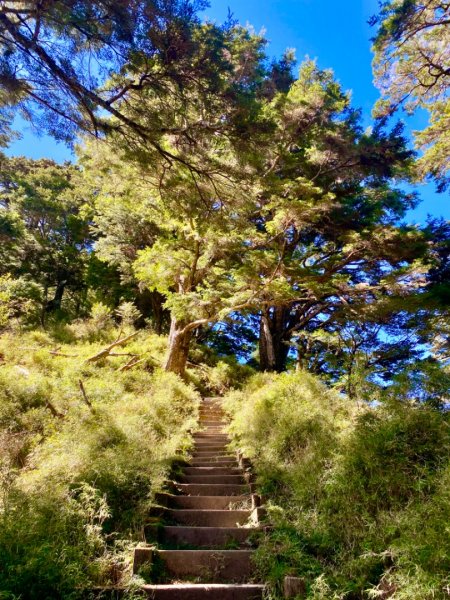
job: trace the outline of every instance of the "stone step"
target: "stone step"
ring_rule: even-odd
[[[225,413],[219,410],[217,410],[210,408],[202,408],[201,410],[200,408],[198,415],[200,418],[204,417],[214,419],[220,419],[221,421],[225,421]]]
[[[183,525],[202,527],[235,527],[239,525],[243,525],[249,520],[252,510],[233,510],[181,509],[168,509],[166,512],[168,522],[177,523]]]
[[[228,452],[224,452],[219,454],[213,451],[213,452],[206,450],[192,450],[191,455],[192,459],[205,460],[219,460],[223,458],[236,460],[235,454],[230,451]]]
[[[193,436],[194,443],[200,443],[198,442],[208,443],[211,445],[218,445],[222,444],[228,446],[231,441],[228,436],[219,437],[215,434],[205,434],[203,435],[197,435]]]
[[[199,459],[191,460],[189,463],[190,466],[207,466],[205,467],[214,466],[224,466],[237,467],[238,465],[236,458],[220,458],[216,459],[213,457],[205,459]]]
[[[236,547],[237,548],[243,545],[250,545],[250,539],[257,529],[238,527],[214,527],[170,526],[164,526],[159,530],[158,537],[158,542],[163,545],[172,548],[178,548],[182,549],[187,547],[198,548],[208,548],[212,549]]]
[[[230,583],[247,581],[251,580],[254,570],[251,560],[253,551],[249,550],[158,550],[154,553],[162,564],[162,569],[168,579],[179,579],[194,578],[210,583]]]
[[[247,484],[246,485],[238,484],[208,484],[178,483],[175,486],[180,493],[192,496],[240,496],[251,493],[251,486]]]
[[[225,456],[226,458],[232,457],[236,457],[236,452],[232,450],[226,445],[219,450],[221,451],[215,450],[211,450],[207,448],[200,446],[195,447],[190,450],[190,454],[195,453],[209,454],[211,456],[220,458]]]
[[[181,475],[178,479],[181,483],[202,484],[242,484],[247,483],[243,475]]]
[[[201,431],[194,434],[193,437],[194,440],[201,439],[210,440],[231,441],[229,436],[226,434],[209,433],[204,431]]]
[[[214,435],[210,436],[211,435],[206,435],[202,436],[194,437],[194,442],[195,446],[199,447],[198,444],[221,445],[224,447],[228,447],[231,441],[228,437],[219,438]]]
[[[183,475],[219,475],[221,474],[226,475],[242,475],[242,470],[239,466],[234,467],[224,466],[188,466],[183,469]]]
[[[215,410],[208,410],[208,409],[204,411],[199,411],[199,417],[204,417],[218,419],[224,421],[226,418],[223,412]]]
[[[212,434],[225,434],[226,432],[223,426],[222,425],[214,426],[209,425],[208,427],[204,427],[201,432]]]
[[[193,447],[193,450],[198,451],[198,450],[214,452],[220,452],[226,450],[228,446],[227,442],[213,444],[207,440],[205,441],[196,441]]]
[[[144,585],[141,589],[146,593],[148,598],[154,600],[262,600],[265,586],[253,584],[183,584],[177,583],[172,585]]]
[[[199,509],[226,510],[238,507],[237,505],[251,505],[251,495],[233,496],[178,496],[172,495],[168,501],[168,506],[172,508],[187,509]]]

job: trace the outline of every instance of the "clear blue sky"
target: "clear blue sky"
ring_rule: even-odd
[[[211,7],[205,11],[205,17],[222,23],[226,18],[229,8],[235,18],[244,24],[252,24],[257,31],[263,29],[269,42],[268,53],[277,57],[287,48],[295,48],[299,62],[307,55],[318,60],[320,68],[332,68],[344,88],[352,91],[353,106],[362,108],[365,126],[371,123],[370,112],[379,94],[372,82],[370,39],[373,33],[367,22],[370,16],[377,12],[378,0],[346,0],[342,2],[330,0],[211,0]],[[37,138],[28,128],[17,122],[23,134],[22,139],[12,144],[9,153],[20,154],[35,158],[49,157],[59,161],[71,158],[71,153],[66,147],[47,137]],[[408,221],[423,222],[428,214],[450,218],[450,205],[447,194],[435,194],[433,185],[424,185],[417,188],[424,202],[408,215]],[[423,126],[426,121],[423,116],[409,118],[402,114],[409,132]]]

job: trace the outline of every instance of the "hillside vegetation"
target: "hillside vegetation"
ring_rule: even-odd
[[[450,473],[449,469],[450,343],[450,223],[436,216],[415,224],[409,217],[420,202],[417,180],[433,179],[442,193],[449,186],[448,55],[442,50],[450,22],[449,3],[385,0],[375,18],[375,75],[383,95],[370,122],[332,72],[307,57],[298,63],[293,50],[271,59],[265,37],[230,16],[222,25],[204,20],[205,0],[30,0],[0,3],[0,171],[0,600],[59,600],[98,596],[99,587],[117,586],[133,599],[142,580],[131,575],[131,549],[144,540],[143,529],[156,496],[180,458],[189,456],[201,396],[224,395],[234,446],[251,458],[269,511],[257,556],[260,578],[268,583],[268,599],[280,599],[284,575],[302,577],[308,600],[443,600],[450,597]],[[71,161],[60,164],[47,158],[12,155],[13,125],[23,120],[75,149]],[[429,110],[431,124],[415,137],[425,154],[418,158],[401,123],[389,118],[409,97],[408,110]]]
[[[450,564],[450,425],[448,416],[426,407],[394,401],[372,407],[349,401],[329,390],[318,380],[304,371],[273,376],[255,375],[243,390],[230,393],[225,400],[231,419],[230,431],[234,434],[237,446],[253,459],[261,491],[266,497],[272,528],[265,534],[257,558],[262,577],[270,581],[275,598],[281,597],[283,575],[292,575],[305,578],[308,599],[387,598],[414,600],[429,598],[448,599]]]
[[[0,370],[0,466],[1,470],[0,583],[0,598],[76,598],[87,588],[103,585],[130,585],[131,544],[143,540],[143,526],[155,493],[159,491],[175,457],[182,457],[192,442],[188,431],[196,427],[199,393],[172,374],[156,369],[151,373],[141,368],[120,373],[117,369],[128,361],[130,357],[112,357],[94,362],[85,361],[124,332],[112,326],[95,331],[92,322],[85,322],[76,332],[60,330],[57,336],[41,331],[3,334],[0,340],[2,363]],[[156,362],[161,360],[161,347],[166,342],[156,335],[140,334],[117,352],[146,353]],[[86,400],[80,389],[80,379],[86,395]],[[81,327],[83,336],[75,338]]]

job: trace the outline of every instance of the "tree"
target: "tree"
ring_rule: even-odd
[[[302,66],[299,77],[286,95],[276,98],[271,104],[278,127],[265,142],[258,166],[257,215],[254,219],[261,236],[258,242],[262,261],[256,265],[251,278],[271,281],[260,301],[260,365],[263,370],[284,370],[292,338],[311,328],[326,329],[327,323],[352,321],[369,306],[372,313],[385,297],[415,293],[422,277],[421,265],[416,261],[425,255],[427,248],[423,234],[414,228],[398,226],[397,222],[416,201],[415,197],[392,187],[391,180],[405,176],[412,157],[398,128],[386,133],[379,123],[370,131],[362,132],[358,114],[350,108],[348,97],[334,80],[331,72],[321,71],[310,60]]]
[[[2,166],[0,185],[3,228],[3,241],[6,251],[0,274],[9,273],[16,277],[26,276],[44,288],[43,314],[60,310],[65,291],[69,290],[77,296],[75,304],[79,304],[86,289],[84,278],[92,241],[89,226],[90,214],[82,210],[85,202],[77,187],[78,169],[70,164],[58,165],[52,161],[43,159],[36,161],[20,157],[10,159],[1,155]]]
[[[424,152],[418,163],[420,177],[433,176],[438,184],[438,189],[443,190],[448,184],[450,165],[450,103],[449,94],[450,74],[449,59],[450,37],[450,3],[436,0],[391,0],[381,2],[380,13],[371,19],[371,24],[378,27],[373,46],[375,55],[373,65],[376,82],[383,95],[375,109],[376,115],[390,115],[402,104],[409,113],[421,108],[427,110],[430,116],[429,124],[423,131],[416,133],[416,145]]]
[[[0,7],[0,77],[3,91],[0,96],[0,105],[9,117],[12,108],[19,109],[23,116],[58,139],[70,142],[82,131],[99,137],[113,135],[115,145],[122,144],[130,157],[151,162],[164,158],[167,167],[174,162],[187,162],[185,149],[199,143],[203,135],[221,135],[243,147],[246,137],[244,132],[258,124],[258,96],[270,93],[265,76],[282,87],[289,80],[290,56],[267,68],[262,50],[264,41],[230,20],[223,26],[200,22],[198,12],[207,5],[203,0],[147,0],[116,2],[109,0],[58,1],[44,2],[31,0],[19,3],[1,2]],[[215,169],[206,156],[198,157],[190,153],[190,168],[196,173]]]
[[[95,197],[101,215],[94,225],[98,228],[105,228],[106,220],[119,206],[119,213],[130,207],[128,218],[140,215],[141,223],[147,223],[140,237],[141,248],[131,247],[131,254],[137,253],[132,268],[143,286],[162,295],[165,300],[165,308],[170,311],[171,321],[166,369],[184,375],[191,337],[196,329],[218,320],[238,303],[236,297],[240,284],[238,272],[245,267],[246,243],[253,229],[248,213],[252,205],[239,183],[229,176],[218,181],[207,177],[193,179],[182,166],[173,167],[161,186],[158,171],[123,162],[118,156],[107,161],[109,168],[95,175],[98,181]],[[119,231],[122,244],[124,240],[123,232],[109,224],[97,249],[99,256],[109,260],[111,233]],[[84,160],[85,170],[96,163]],[[102,145],[96,151],[101,154],[106,151]],[[241,291],[248,295],[246,289]]]
[[[164,296],[172,317],[167,368],[183,374],[191,337],[196,328],[214,323],[231,313],[245,309],[261,312],[260,354],[262,368],[283,370],[292,337],[312,323],[322,323],[369,312],[388,295],[403,297],[421,283],[421,269],[414,261],[423,254],[426,244],[418,230],[395,226],[395,221],[416,199],[390,187],[387,182],[405,169],[410,157],[398,130],[386,135],[379,126],[371,133],[362,133],[349,103],[330,73],[321,71],[309,61],[292,87],[266,100],[265,119],[273,124],[263,136],[257,131],[257,139],[264,141],[242,160],[233,145],[213,135],[203,140],[202,152],[217,156],[222,169],[216,177],[192,177],[181,163],[162,177],[158,163],[149,167],[124,164],[120,155],[103,159],[104,169],[93,173],[102,181],[97,185],[96,202],[100,207],[99,231],[113,214],[122,214],[146,224],[138,236],[145,247],[140,249],[133,267],[139,281]],[[114,235],[99,242],[98,248],[105,258],[118,249]]]

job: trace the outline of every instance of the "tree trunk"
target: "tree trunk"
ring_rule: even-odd
[[[65,280],[57,283],[53,299],[48,302],[46,308],[46,312],[52,312],[61,309],[62,300],[67,282]]]
[[[281,372],[285,370],[289,351],[290,329],[290,309],[286,307],[278,306],[263,310],[261,317],[259,342],[260,368],[264,371],[272,371]]]
[[[275,352],[274,348],[273,337],[270,326],[270,319],[269,310],[264,309],[261,315],[259,339],[259,347],[260,369],[263,371],[275,371]]]
[[[184,378],[186,364],[188,356],[190,342],[192,335],[192,330],[183,333],[186,323],[172,318],[169,339],[169,347],[164,368],[167,371],[174,372]]]

